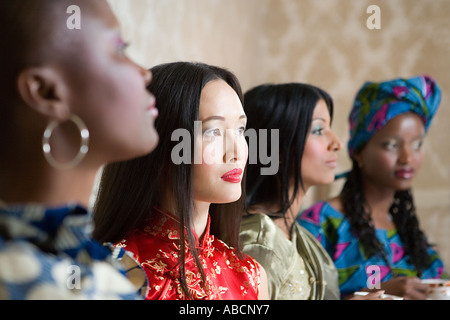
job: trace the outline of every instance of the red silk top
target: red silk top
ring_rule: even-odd
[[[259,266],[253,258],[244,255],[244,259],[240,259],[236,254],[236,250],[210,234],[210,218],[208,218],[207,227],[203,236],[198,242],[198,254],[205,273],[206,281],[206,286],[202,286],[201,276],[196,266],[186,240],[186,263],[185,267],[187,284],[191,295],[193,299],[211,300],[215,299],[232,300],[243,300],[258,299],[261,276]],[[117,244],[134,254],[136,259],[144,269],[147,275],[149,283],[149,290],[146,297],[147,300],[168,300],[187,299],[182,290],[179,278],[178,242],[180,238],[179,233],[179,221],[174,215],[158,210],[154,213],[158,215],[155,223],[135,232]]]

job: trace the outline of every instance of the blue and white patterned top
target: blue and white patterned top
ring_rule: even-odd
[[[139,299],[146,293],[147,285],[145,275],[142,286],[136,286],[126,277],[125,262],[129,268],[130,257],[125,250],[112,248],[102,245],[90,237],[92,229],[92,223],[87,211],[83,208],[75,205],[58,208],[47,208],[37,205],[15,206],[5,206],[0,203],[0,299],[20,300],[37,299],[41,300],[68,299]]]

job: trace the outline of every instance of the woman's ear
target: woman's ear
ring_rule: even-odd
[[[68,119],[70,115],[70,109],[67,100],[67,95],[66,84],[61,74],[55,68],[47,67],[35,67],[23,70],[19,75],[17,84],[20,97],[32,109],[45,116],[59,121],[63,121]]]
[[[357,164],[359,168],[362,168],[363,167],[363,163],[362,159],[361,152],[355,154],[354,153],[352,157]]]

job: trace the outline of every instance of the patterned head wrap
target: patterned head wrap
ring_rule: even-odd
[[[390,120],[396,116],[408,112],[413,112],[420,116],[424,124],[426,133],[430,125],[433,117],[438,108],[441,98],[441,90],[435,81],[430,77],[421,75],[413,78],[405,79],[401,78],[378,83],[370,82],[365,83],[356,96],[349,118],[350,126],[350,139],[348,143],[348,149],[350,156],[361,147],[379,130]]]

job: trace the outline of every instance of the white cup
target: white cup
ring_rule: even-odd
[[[421,282],[428,285],[428,294],[427,292],[428,299],[435,300],[450,300],[450,280],[444,279],[422,279]]]

